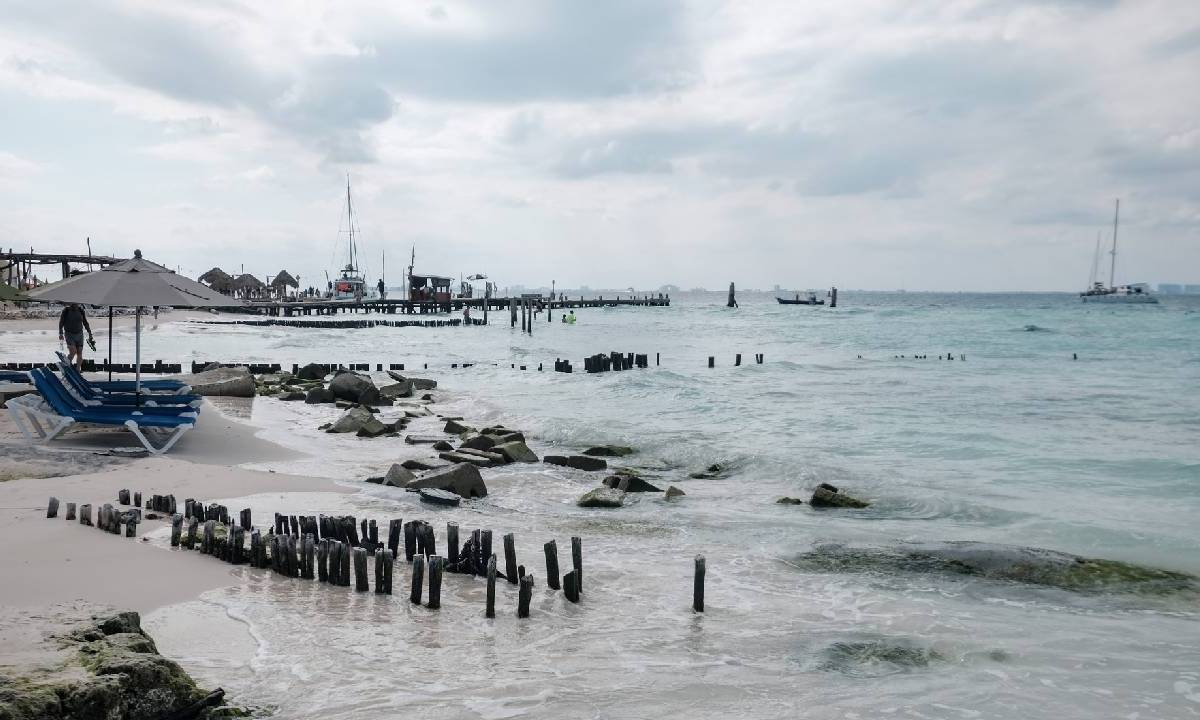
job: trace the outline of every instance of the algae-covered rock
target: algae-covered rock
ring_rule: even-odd
[[[1092,559],[1052,550],[976,542],[908,543],[890,548],[831,545],[820,546],[795,558],[793,564],[800,568],[836,572],[897,572],[981,577],[993,580],[1054,587],[1080,593],[1114,592],[1158,595],[1189,591],[1200,592],[1200,578],[1188,574],[1105,559]]]
[[[840,492],[838,488],[827,483],[821,483],[814,491],[810,499],[810,503],[813,507],[848,508],[861,509],[869,506],[869,502],[863,501]]]
[[[601,446],[593,446],[583,451],[584,455],[599,457],[621,457],[633,454],[633,448],[625,446],[607,445]]]
[[[876,677],[911,671],[927,667],[934,663],[945,662],[946,658],[934,649],[922,646],[904,638],[880,638],[868,640],[837,642],[824,649],[817,667],[821,670],[841,672],[848,675],[864,677]]]
[[[577,506],[587,508],[618,508],[623,506],[626,495],[625,491],[619,489],[603,486],[587,492],[577,500]]]

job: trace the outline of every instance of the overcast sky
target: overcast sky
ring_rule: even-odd
[[[367,271],[377,279],[385,252],[389,284],[396,284],[415,244],[418,272],[453,275],[483,272],[506,284],[653,288],[659,285],[813,288],[1078,290],[1086,283],[1098,230],[1110,243],[1113,198],[1123,199],[1118,281],[1200,282],[1200,2],[1193,0],[774,1],[665,3],[649,0],[482,2],[37,2],[0,0],[0,245],[76,252],[90,235],[95,252],[128,255],[133,249],[194,276],[215,265],[264,276],[286,268],[308,285],[345,260],[344,178],[352,177]]]

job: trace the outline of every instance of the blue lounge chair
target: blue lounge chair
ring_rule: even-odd
[[[136,381],[89,381],[73,366],[62,352],[55,351],[60,361],[59,367],[64,373],[71,372],[81,381],[97,392],[135,392],[137,387]],[[141,382],[142,392],[153,393],[171,393],[182,394],[190,391],[191,387],[179,380],[167,379],[148,379]]]
[[[198,414],[197,408],[190,405],[172,405],[164,406],[143,404],[139,406],[132,406],[121,404],[96,401],[86,402],[82,401],[78,394],[71,391],[58,376],[48,369],[42,369],[39,373],[72,408],[82,411],[95,410],[109,410],[121,413],[135,411],[151,415],[178,415],[186,413]],[[165,397],[186,397],[170,395]]]
[[[0,382],[26,383],[30,382],[28,373],[24,371],[0,371]]]
[[[172,407],[199,408],[203,400],[199,395],[169,394],[99,392],[93,389],[79,373],[68,365],[61,365],[64,384],[69,392],[85,406],[99,406],[103,405],[149,407]]]
[[[154,454],[166,453],[188,430],[194,427],[197,416],[196,411],[175,413],[163,408],[147,408],[143,409],[83,406],[67,392],[57,377],[44,368],[29,373],[41,397],[28,395],[8,400],[8,407],[16,425],[31,442],[49,442],[75,423],[127,427],[148,451]],[[146,432],[156,430],[168,433],[165,441],[157,448],[148,440]],[[44,421],[49,429],[41,427]]]

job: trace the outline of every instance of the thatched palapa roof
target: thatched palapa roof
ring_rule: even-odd
[[[273,288],[289,287],[298,288],[299,284],[297,280],[285,270],[283,270],[271,281],[270,286]]]
[[[223,293],[228,293],[232,290],[233,278],[218,267],[214,267],[199,277],[198,281],[209,285],[213,290]]]
[[[267,285],[253,275],[247,273],[239,276],[232,281],[232,288],[239,292],[247,290],[253,291],[266,289]]]

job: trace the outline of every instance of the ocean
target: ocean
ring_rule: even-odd
[[[429,453],[392,438],[369,440],[316,431],[337,414],[332,408],[256,398],[250,418],[267,438],[312,456],[257,468],[330,477],[362,492],[247,496],[229,505],[252,508],[260,522],[277,512],[427,520],[436,526],[441,551],[446,522],[516,536],[518,558],[537,579],[531,618],[517,621],[515,587],[501,582],[495,621],[483,618],[483,580],[449,575],[438,612],[408,603],[408,568],[397,565],[396,596],[376,596],[236,567],[237,585],[155,613],[146,622],[162,649],[206,685],[224,687],[235,700],[274,708],[280,718],[477,717],[689,718],[1180,718],[1200,716],[1200,626],[1196,593],[1084,591],[893,561],[898,548],[965,541],[1047,549],[1200,575],[1200,298],[1164,297],[1160,306],[1083,306],[1073,294],[950,294],[842,292],[838,308],[777,305],[769,294],[741,294],[737,310],[724,307],[724,293],[683,294],[668,308],[581,309],[574,327],[540,317],[531,337],[509,327],[507,313],[491,313],[488,327],[319,329],[151,322],[143,338],[143,359],[277,362],[406,363],[409,375],[438,380],[436,409],[476,426],[498,423],[525,431],[538,455],[571,453],[601,442],[633,446],[638,453],[615,463],[640,467],[654,484],[687,492],[678,502],[647,493],[618,510],[584,510],[573,503],[601,477],[542,464],[485,471],[490,496],[450,510],[433,509],[403,491],[360,483],[401,459]],[[545,587],[541,544],[555,538],[565,567],[572,534],[584,539],[584,602],[574,606]],[[823,510],[775,503],[782,496],[806,498],[823,481],[873,503],[866,510]],[[56,337],[39,332],[0,333],[0,360],[28,360],[50,354]],[[649,369],[587,375],[582,357],[612,351],[649,354]],[[813,563],[813,551],[831,546],[886,552],[880,562]],[[693,557],[707,557],[706,613],[691,610]],[[117,360],[131,362],[132,332],[117,335]],[[416,419],[408,432],[439,432],[440,423]],[[574,374],[550,372],[557,357],[573,360]],[[715,463],[724,469],[713,479],[688,477]]]

